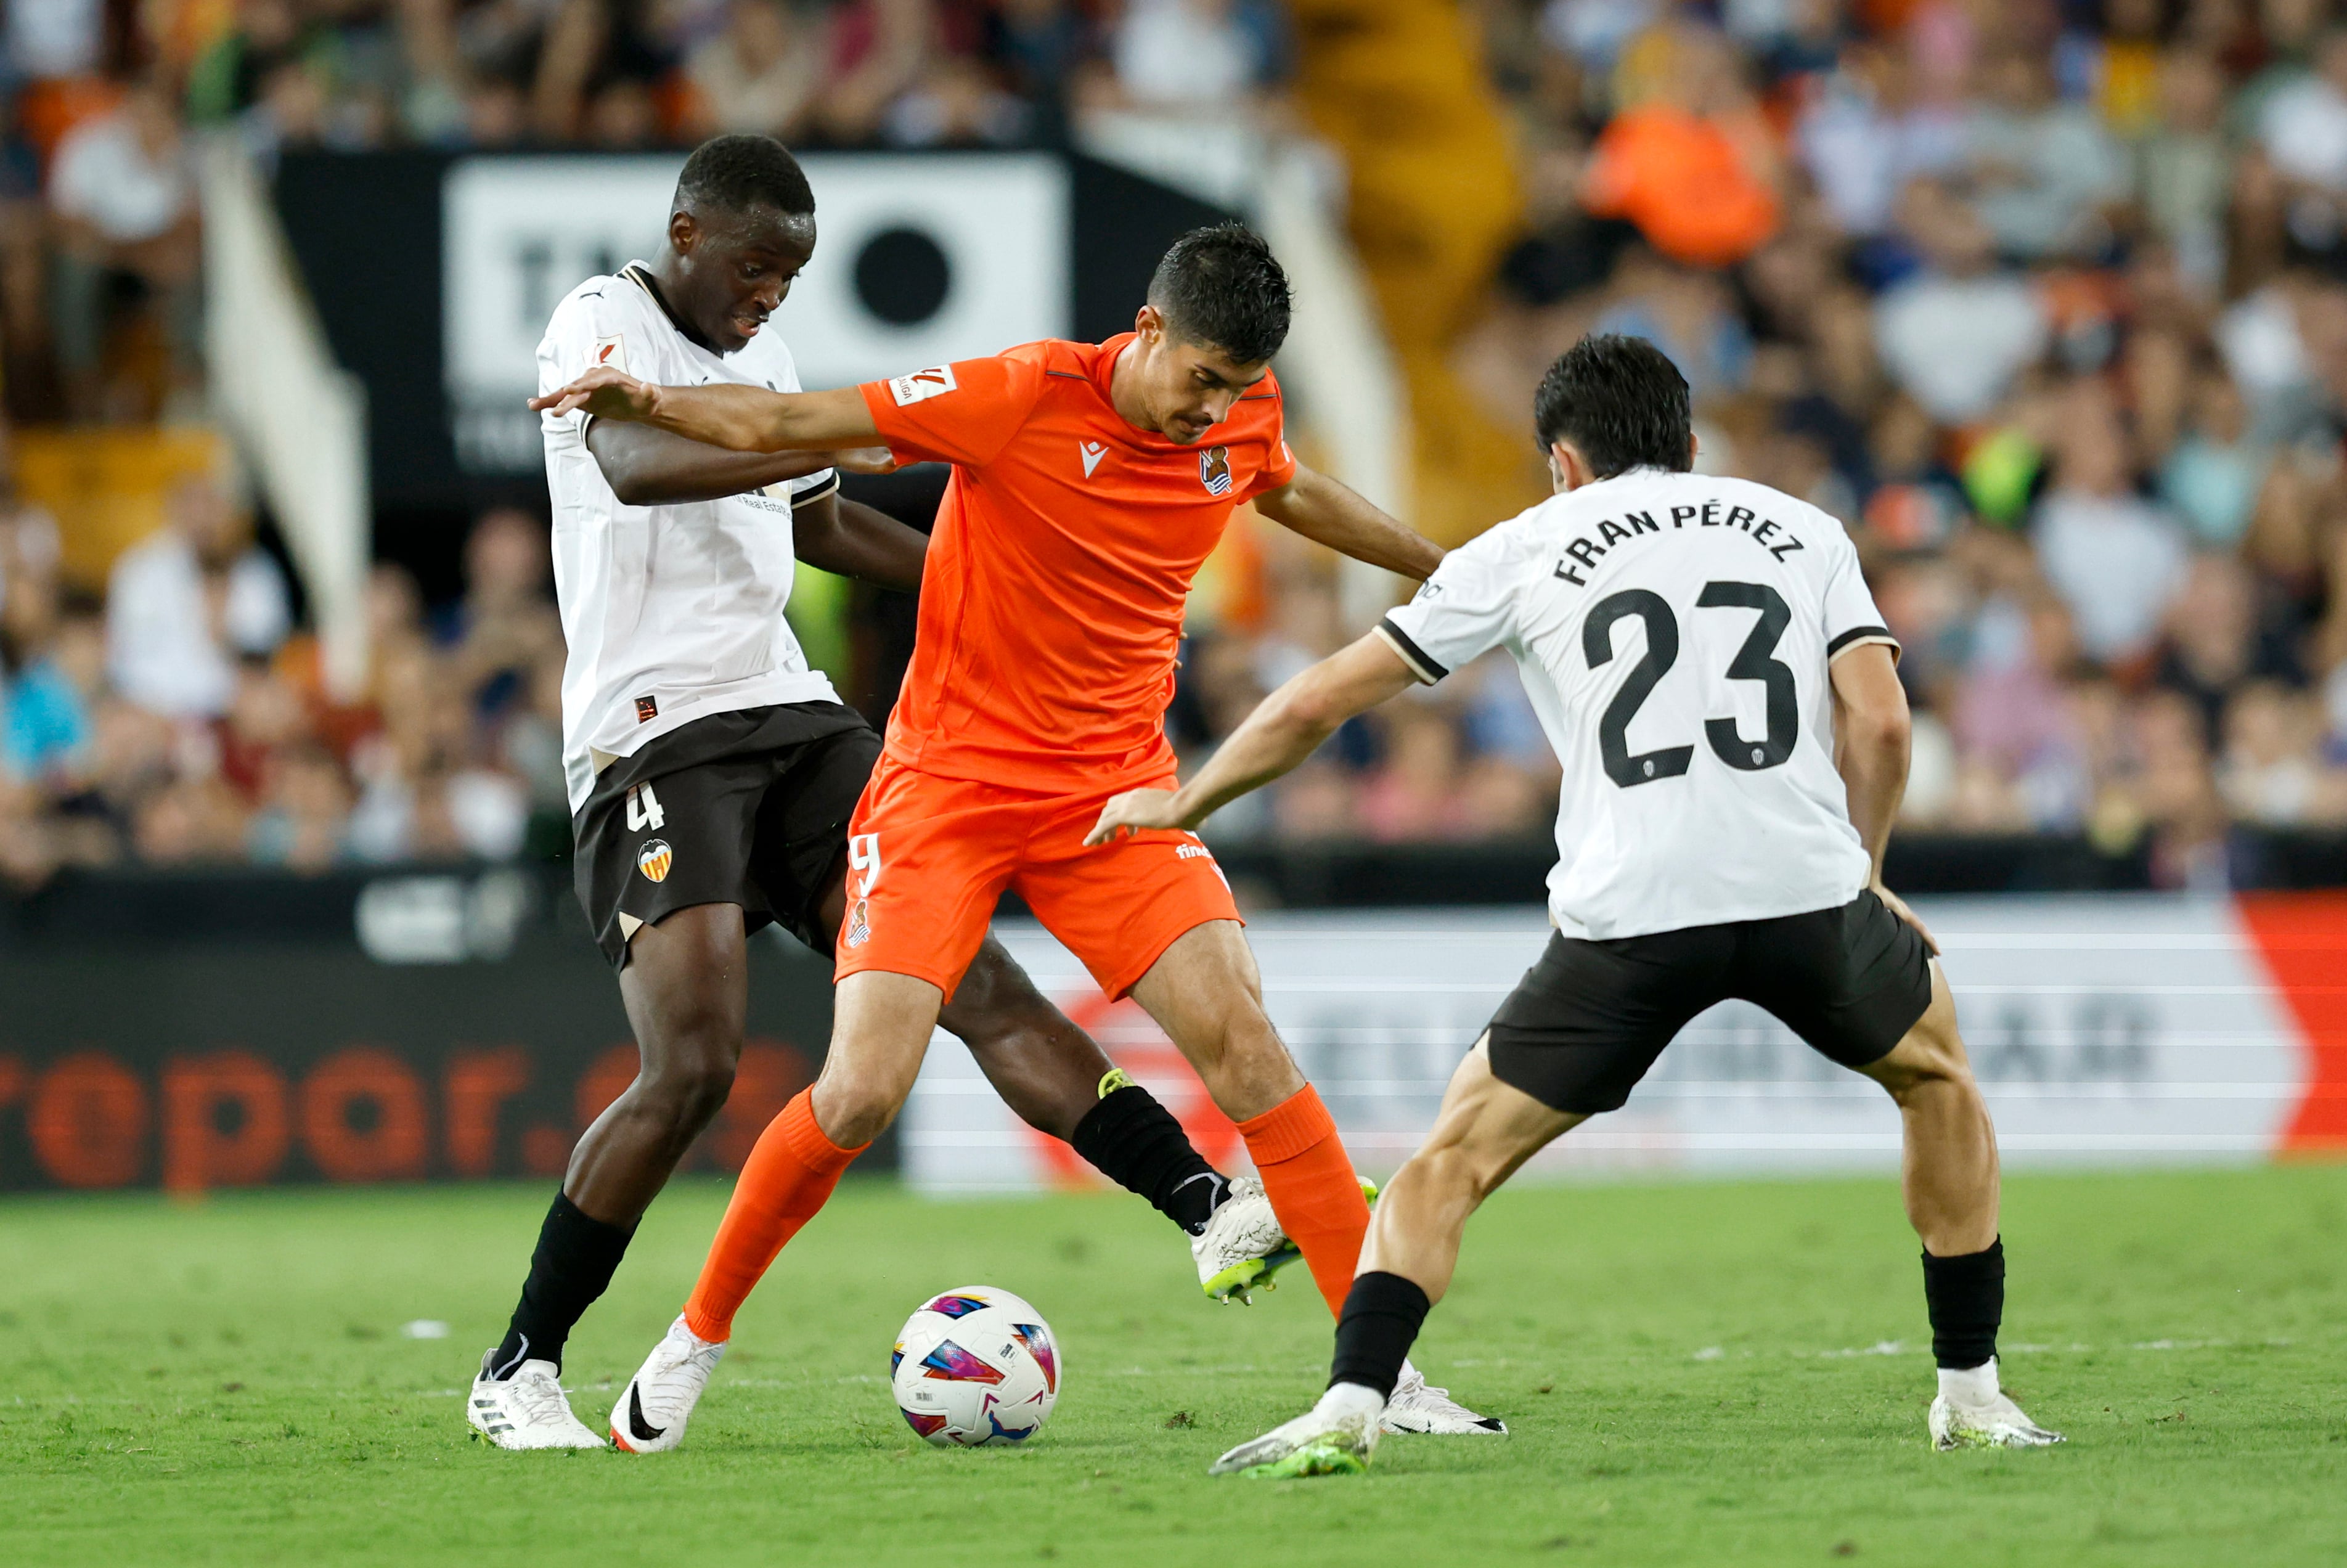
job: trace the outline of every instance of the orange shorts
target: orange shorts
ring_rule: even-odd
[[[950,997],[979,946],[1003,890],[1015,889],[1042,924],[1082,962],[1110,999],[1124,997],[1178,937],[1205,921],[1241,918],[1227,883],[1203,843],[1187,832],[1153,831],[1091,849],[1082,845],[1108,798],[1131,785],[1078,794],[1049,794],[921,773],[884,755],[872,774],[850,824],[847,908],[836,946],[836,976],[877,969],[927,979]]]

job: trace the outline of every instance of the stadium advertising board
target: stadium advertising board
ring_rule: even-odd
[[[2297,1152],[2347,1152],[2347,1001],[2338,979],[2347,957],[2347,896],[2250,895],[2232,899],[2147,896],[1918,899],[1919,913],[1942,940],[1966,1038],[2011,1166],[2246,1162]],[[1549,936],[1542,910],[1531,908],[1266,914],[1250,927],[1270,1013],[1330,1107],[1359,1166],[1382,1176],[1404,1159],[1430,1122],[1450,1070]],[[1896,1110],[1875,1085],[1822,1061],[1758,1009],[1730,1003],[1701,1016],[1678,1038],[1624,1110],[1580,1128],[1535,1159],[1534,1173],[1896,1170],[1900,1132]],[[959,1050],[933,1050],[900,1125],[902,1167],[917,1187],[935,1193],[1026,1190],[1092,1180],[1066,1151],[1011,1120]],[[1133,1002],[1106,1003],[1073,958],[1036,927],[1018,924],[1001,935],[1046,990],[1181,1115],[1207,1155],[1226,1166],[1244,1162],[1241,1142],[1174,1051]]]
[[[657,250],[681,154],[454,154],[415,148],[362,154],[287,149],[275,179],[278,214],[338,362],[368,385],[372,490],[382,508],[462,509],[528,497],[542,466],[535,421],[520,403],[535,387],[534,350],[555,304],[578,282]],[[1183,193],[1100,160],[1064,152],[812,153],[805,159],[817,199],[820,241],[815,257],[778,318],[807,386],[843,385],[1056,333],[1099,339],[1127,329],[1163,248],[1184,231],[1224,215]]]
[[[0,950],[0,1189],[162,1187],[177,1191],[290,1182],[365,1182],[553,1175],[562,1171],[578,1133],[633,1080],[638,1055],[610,975],[584,933],[553,919],[576,914],[512,872],[351,878],[343,925],[300,938],[54,944]],[[730,1102],[685,1167],[737,1171],[764,1123],[815,1074],[829,1031],[830,969],[794,944],[758,942],[751,968],[750,1036]]]
[[[992,354],[1011,343],[1068,333],[1071,323],[1070,174],[1064,160],[1051,155],[1014,153],[946,157],[808,155],[803,161],[818,199],[820,249],[794,285],[783,321],[804,385],[845,385],[920,366]],[[536,349],[555,305],[582,280],[658,253],[682,154],[600,158],[474,157],[451,164],[443,183],[443,361],[459,466],[482,475],[536,472],[543,463],[536,418],[521,404],[537,391]]]

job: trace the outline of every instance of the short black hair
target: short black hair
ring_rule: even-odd
[[[763,204],[792,216],[812,216],[816,208],[805,173],[794,155],[778,140],[764,135],[731,133],[702,143],[689,157],[678,179],[676,203],[740,213]]]
[[[1606,333],[1584,337],[1551,364],[1537,391],[1534,408],[1536,438],[1544,455],[1561,438],[1576,446],[1599,478],[1609,478],[1638,466],[1686,472],[1691,466],[1691,415],[1689,384],[1671,359],[1652,343],[1640,337]]]
[[[1190,231],[1176,241],[1160,261],[1148,290],[1148,302],[1161,312],[1174,333],[1186,341],[1219,348],[1240,365],[1268,362],[1283,344],[1290,324],[1291,293],[1289,282],[1265,240],[1240,222],[1228,221]]]

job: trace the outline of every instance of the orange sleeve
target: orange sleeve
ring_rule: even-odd
[[[1285,487],[1295,479],[1298,465],[1284,436],[1284,428],[1276,421],[1266,435],[1266,455],[1265,463],[1247,488],[1242,499],[1250,499],[1258,495]]]
[[[1265,415],[1257,423],[1256,433],[1264,446],[1263,462],[1239,499],[1243,500],[1285,487],[1294,479],[1298,466],[1284,433],[1285,399],[1275,374],[1266,377],[1270,397]]]
[[[900,460],[945,462],[980,467],[998,456],[1023,424],[1040,396],[1042,384],[1041,367],[1025,356],[999,355],[932,367],[859,386],[878,434]]]

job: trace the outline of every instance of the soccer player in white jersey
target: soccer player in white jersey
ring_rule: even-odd
[[[1512,654],[1563,774],[1549,903],[1556,935],[1454,1073],[1431,1133],[1385,1189],[1341,1316],[1330,1387],[1311,1412],[1222,1456],[1214,1473],[1307,1475],[1364,1469],[1397,1368],[1452,1276],[1465,1219],[1530,1156],[1588,1117],[1618,1109],[1679,1029],[1715,1002],[1738,997],[1770,1010],[1819,1052],[1881,1082],[1902,1113],[1906,1212],[1918,1233],[1940,1385],[1927,1424],[1939,1449],[2057,1442],[2000,1391],[1994,1347],[2004,1299],[1995,1136],[1969,1067],[1932,939],[1880,875],[1908,769],[1909,720],[1895,655],[1841,525],[1818,508],[1756,483],[1696,475],[1687,385],[1667,358],[1643,339],[1585,338],[1551,367],[1536,397],[1535,425],[1557,494],[1450,555],[1417,595],[1368,635],[1274,692],[1180,791],[1133,791],[1106,805],[1089,842],[1143,828],[1194,828],[1219,806],[1298,764],[1348,717],[1500,647]]]
[[[805,660],[783,614],[799,560],[894,589],[917,589],[928,541],[917,531],[838,496],[832,454],[736,454],[653,428],[570,415],[543,419],[559,607],[569,648],[562,698],[578,894],[619,983],[642,1058],[639,1076],[580,1138],[541,1231],[506,1340],[486,1355],[466,1406],[474,1430],[500,1448],[596,1447],[605,1440],[572,1414],[559,1379],[568,1334],[611,1278],[639,1218],[727,1097],[743,1040],[748,933],[774,921],[827,956],[842,923],[848,821],[881,748],[881,738]],[[541,390],[559,387],[598,364],[673,384],[734,382],[797,392],[793,356],[768,321],[815,247],[815,200],[797,161],[771,138],[733,135],[705,143],[684,165],[659,257],[581,283],[557,307],[538,352]],[[960,1037],[1011,1108],[1184,1226],[1208,1295],[1235,1299],[1294,1257],[1255,1177],[1228,1182],[1199,1155],[1174,1117],[1047,1001],[990,936],[939,1023]],[[658,1390],[698,1392],[721,1351],[677,1330],[654,1351],[655,1406],[632,1384],[610,1419],[613,1442],[639,1452],[673,1446],[683,1430]]]

